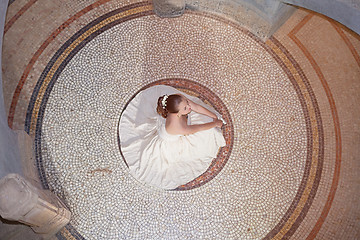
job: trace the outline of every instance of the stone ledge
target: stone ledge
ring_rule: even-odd
[[[333,1],[325,0],[281,0],[282,2],[294,5],[301,7],[320,13],[329,17],[339,22],[358,34],[360,34],[360,4],[358,1],[344,0],[337,0]]]
[[[230,1],[220,0],[188,0],[186,3],[186,8],[191,10],[211,12],[236,22],[257,36],[264,41],[268,39],[293,13],[297,9],[294,7],[280,2],[276,0],[263,0],[258,3],[251,2],[244,0],[234,0]]]
[[[160,17],[176,17],[180,16],[184,13],[185,9],[185,0],[153,0],[154,10],[155,14]]]

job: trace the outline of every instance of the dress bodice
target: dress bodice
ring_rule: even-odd
[[[121,151],[132,175],[141,182],[164,189],[173,189],[191,181],[206,171],[217,154],[220,147],[225,146],[225,140],[220,130],[215,128],[188,135],[176,135],[170,134],[166,131],[165,126],[166,119],[162,118],[156,111],[158,97],[167,94],[181,93],[191,100],[206,105],[196,98],[185,94],[171,87],[162,85],[151,87],[140,92],[128,105],[121,115],[119,126],[119,134]],[[188,115],[188,124],[200,124],[212,121],[209,117],[193,112]]]
[[[165,123],[161,124],[158,130],[159,137],[163,140],[170,141],[175,141],[177,140],[182,136],[184,135],[179,135],[169,134],[166,129],[165,127]]]

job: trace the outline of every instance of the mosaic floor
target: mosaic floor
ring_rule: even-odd
[[[34,138],[36,169],[41,185],[59,195],[72,212],[72,222],[57,235],[57,239],[355,239],[360,236],[359,161],[360,112],[357,106],[360,96],[360,37],[332,21],[304,10],[298,10],[273,37],[264,42],[239,25],[223,17],[203,12],[188,11],[180,18],[162,19],[155,16],[149,2],[123,1],[62,1],[58,3],[37,0],[23,1],[17,0],[10,3],[6,22],[3,53],[4,95],[10,126],[14,129],[23,129]],[[160,84],[169,85],[196,96],[215,107],[228,123],[223,129],[227,145],[223,147],[207,172],[187,184],[168,191],[144,185],[131,176],[121,155],[118,136],[118,124],[121,113],[136,93],[143,88]]]

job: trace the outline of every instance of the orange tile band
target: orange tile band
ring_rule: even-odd
[[[331,24],[335,29],[348,47],[355,59],[359,67],[360,67],[360,57],[355,48],[343,31],[336,23],[332,22],[331,23]]]
[[[288,35],[302,51],[311,64],[320,80],[322,85],[324,89],[329,102],[334,125],[336,144],[336,158],[334,174],[329,195],[328,196],[326,203],[320,216],[317,222],[308,236],[306,240],[311,240],[315,238],[318,233],[328,214],[330,210],[332,203],[334,199],[338,184],[340,175],[341,159],[341,153],[342,149],[341,144],[341,136],[339,119],[334,99],[324,76],[319,66],[309,51],[301,42],[296,36],[296,34],[314,15],[313,13],[309,13]]]
[[[317,181],[318,174],[320,170],[319,165],[321,148],[320,139],[322,137],[319,133],[321,127],[318,126],[318,121],[314,103],[311,99],[311,94],[304,83],[302,77],[298,73],[298,69],[288,57],[288,56],[283,49],[279,48],[279,43],[274,37],[265,43],[280,57],[293,76],[298,85],[305,100],[306,106],[309,112],[309,116],[311,124],[311,134],[313,139],[311,148],[312,150],[312,157],[310,169],[310,173],[305,183],[305,189],[301,196],[299,201],[294,210],[285,223],[279,230],[278,233],[271,239],[285,239],[292,234],[296,226],[299,221],[298,220],[302,214],[306,214],[308,208],[307,205],[311,205],[312,197],[312,193]]]
[[[15,109],[18,99],[21,90],[25,82],[28,75],[34,64],[37,60],[44,50],[50,43],[61,31],[67,27],[74,21],[90,10],[104,3],[110,1],[108,0],[101,0],[93,4],[91,8],[88,7],[79,12],[78,13],[68,20],[55,31],[53,33],[43,44],[33,57],[29,63],[18,85],[14,95],[12,104],[13,108],[13,114],[15,113]],[[303,25],[301,27],[300,24],[292,31],[293,33],[294,34],[298,31],[300,30]],[[328,212],[331,206],[331,205],[333,198],[332,198],[326,214],[324,219],[325,219]],[[334,112],[333,117],[334,119],[334,113],[337,117],[336,107],[335,109],[335,104],[334,102],[335,114]],[[14,104],[14,99],[15,95],[17,95],[17,99],[16,100]],[[337,185],[336,181],[335,191],[330,191],[335,193]],[[330,94],[330,98],[332,99],[331,93],[329,89],[328,90]],[[14,115],[12,115],[11,124],[12,124],[13,119]],[[338,156],[341,156],[341,144],[340,145],[340,155]],[[319,225],[319,229],[320,229],[323,222]],[[320,69],[319,70],[321,74],[323,78],[324,77],[321,72]],[[326,81],[324,80],[325,82],[328,89],[328,87]],[[325,205],[323,212],[323,214],[326,207]],[[339,137],[340,135],[340,127],[339,130]],[[310,16],[307,21],[304,24],[311,18]],[[10,120],[10,115],[9,113],[9,119],[7,120]],[[334,184],[334,180],[333,179],[333,183],[332,188]],[[314,236],[315,237],[318,231],[317,231]],[[297,31],[293,31],[297,28]],[[340,170],[340,164],[339,166],[339,172]],[[318,222],[314,228],[318,225]],[[337,150],[338,148],[338,143],[337,145]],[[312,56],[309,53],[310,57]],[[310,58],[307,55],[308,59]],[[313,59],[315,63],[316,64],[315,60]],[[340,138],[340,143],[341,143],[341,139]],[[291,37],[289,33],[290,39]],[[295,35],[294,36],[295,39],[296,38]],[[24,74],[26,74],[25,78]],[[325,87],[323,83],[324,89]],[[12,108],[10,108],[11,112]],[[333,111],[333,106],[332,109]],[[321,219],[320,217],[319,220]]]
[[[4,29],[4,36],[6,33],[19,18],[38,0],[31,0],[23,6],[9,21],[5,26]]]
[[[30,128],[30,135],[34,133],[38,119],[38,115],[41,103],[46,90],[50,82],[56,71],[62,63],[77,46],[81,43],[93,33],[101,28],[118,19],[124,18],[128,16],[135,15],[138,13],[152,10],[152,6],[146,3],[134,8],[128,9],[117,14],[109,17],[92,27],[85,32],[80,35],[75,41],[71,43],[56,61],[47,74],[45,80],[43,81],[37,94],[37,96],[32,113]]]
[[[290,233],[290,229],[292,229],[302,213],[303,208],[307,205],[313,190],[314,183],[318,170],[319,142],[318,127],[316,123],[316,113],[311,98],[310,93],[305,85],[301,83],[302,94],[305,98],[306,106],[309,110],[309,119],[312,123],[313,121],[311,135],[314,140],[312,148],[312,163],[309,170],[310,172],[309,178],[304,187],[304,192],[299,200],[299,203],[295,210],[286,221],[285,225],[281,227],[274,238],[274,239],[281,238]],[[33,132],[36,125],[37,118],[41,100],[43,98],[44,92],[55,71],[61,64],[61,63],[73,48],[76,45],[83,41],[89,34],[100,28],[105,23],[109,23],[115,20],[136,12],[137,11],[148,10],[148,7],[139,8],[131,11],[116,15],[112,18],[107,19],[94,26],[85,32],[66,49],[53,66],[49,71],[39,91],[39,94],[32,113],[30,132]],[[288,61],[286,65],[293,76],[298,76],[297,71],[295,66],[284,56],[281,58]],[[284,55],[279,48],[279,51],[273,51],[278,55]],[[278,49],[275,45],[273,49],[274,50]],[[302,78],[296,78],[301,82]]]
[[[16,106],[18,102],[20,94],[28,76],[33,67],[35,63],[46,48],[58,35],[72,23],[88,12],[97,7],[110,1],[111,0],[100,0],[83,9],[76,14],[70,18],[55,30],[43,43],[40,47],[35,53],[27,65],[18,83],[13,96],[9,111],[8,118],[8,124],[10,128],[12,128],[14,119]],[[25,10],[25,8],[19,11],[18,16],[14,21],[14,22],[32,5],[29,5]],[[7,27],[10,28],[12,24]],[[35,2],[36,0],[32,1]]]

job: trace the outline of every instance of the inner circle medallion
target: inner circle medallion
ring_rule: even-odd
[[[134,123],[129,124],[123,123],[123,132],[120,128],[122,122],[121,119],[128,117],[129,112],[136,109],[128,109],[131,103],[136,100],[141,101],[136,98],[146,91],[153,91],[149,95],[159,94],[159,89],[154,89],[155,86],[162,87],[163,91],[167,90],[165,86],[172,87],[178,91],[178,93],[199,99],[209,108],[213,109],[219,114],[226,124],[222,127],[221,132],[225,139],[225,145],[218,150],[215,158],[213,158],[206,171],[189,181],[184,184],[182,184],[173,189],[179,191],[193,189],[199,187],[213,179],[221,170],[225,165],[230,156],[233,142],[233,132],[232,121],[229,112],[224,104],[219,97],[206,87],[194,81],[183,79],[165,79],[154,82],[143,87],[128,101],[123,110],[118,125],[118,141],[121,154],[127,166],[132,167],[139,163],[133,162],[132,158],[136,158],[140,147],[132,147],[139,143],[140,139],[134,140],[134,132],[138,132],[136,128],[128,129],[135,125]],[[150,103],[149,103],[147,99],[139,105],[140,105],[147,110],[144,112],[154,112],[155,106],[150,105],[155,103],[155,100],[160,96],[155,96],[154,101],[154,103]],[[141,116],[134,116],[133,120],[141,118],[145,118],[143,121],[148,121],[143,114],[137,114]],[[126,151],[133,151],[125,157],[124,149],[128,149],[133,148],[130,150],[125,150]],[[133,142],[131,147],[128,142],[129,140]],[[144,129],[144,123],[139,127]],[[149,106],[144,106],[144,104],[149,104]],[[145,136],[141,136],[141,138],[146,138]],[[168,91],[172,91],[170,87]],[[146,131],[145,134],[149,135]],[[129,139],[127,141],[123,139]]]

